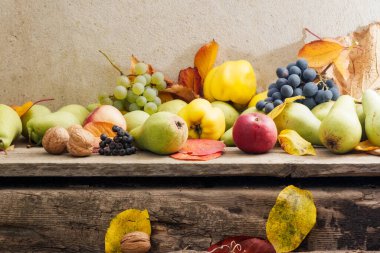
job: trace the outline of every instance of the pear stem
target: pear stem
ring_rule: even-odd
[[[124,75],[124,74],[119,66],[116,65],[111,59],[108,55],[101,50],[98,51],[109,61],[109,63],[121,74],[119,75]]]

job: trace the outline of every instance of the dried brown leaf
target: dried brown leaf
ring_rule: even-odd
[[[201,78],[196,68],[189,67],[185,69],[184,69],[179,72],[178,81],[178,83],[187,87],[193,90],[195,94],[197,94],[201,96],[203,95],[203,87],[202,83]]]
[[[169,93],[174,95],[179,98],[185,101],[186,102],[190,102],[196,98],[200,97],[198,96],[200,95],[195,94],[193,90],[185,86],[177,84],[175,84],[171,86],[171,87],[164,90],[165,93]]]

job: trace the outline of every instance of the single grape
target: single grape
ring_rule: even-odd
[[[273,98],[272,97],[268,97],[263,100],[266,102],[272,102],[273,100]]]
[[[143,96],[139,96],[136,100],[136,104],[141,107],[142,107],[147,103],[147,99]]]
[[[288,71],[290,71],[290,68],[297,65],[295,64],[297,63],[289,63],[287,66]]]
[[[157,84],[156,85],[157,90],[161,91],[165,89],[166,89],[167,85],[168,84],[164,81],[161,82]]]
[[[138,97],[140,95],[133,94],[135,93],[131,90],[129,90],[127,96],[127,101],[130,103],[134,103]]]
[[[142,75],[137,76],[134,80],[134,83],[140,83],[144,85],[147,85],[147,81],[145,77]]]
[[[324,91],[322,90],[318,90],[318,91],[314,98],[316,103],[319,104],[323,103],[325,98]]]
[[[130,112],[133,111],[140,110],[140,107],[135,103],[131,103],[129,106],[129,110]]]
[[[317,85],[318,89],[318,90],[322,90],[324,87],[324,83],[320,81],[320,83],[319,81]]]
[[[98,94],[98,100],[99,102],[105,98],[108,98],[109,96],[110,95],[105,92],[102,92]]]
[[[276,82],[277,89],[280,90],[283,85],[287,85],[288,84],[288,80],[284,78],[279,78]]]
[[[308,82],[308,84],[307,82],[303,88],[303,96],[310,97],[314,96],[318,91],[318,88],[316,84],[312,82]]]
[[[138,75],[142,75],[146,73],[148,69],[148,65],[142,62],[140,62],[136,64],[135,67],[135,73]]]
[[[302,89],[301,88],[297,88],[295,89],[294,90],[292,95],[293,97],[297,96],[301,96],[302,94]]]
[[[330,90],[332,93],[333,94],[332,99],[334,101],[336,101],[340,95],[340,93],[338,89],[339,88],[333,87],[335,88],[331,88]]]
[[[100,102],[100,104],[105,105],[113,105],[113,101],[110,97],[106,97],[99,101]]]
[[[331,100],[333,98],[333,94],[330,90],[326,90],[324,91],[325,93],[325,100],[326,102]]]
[[[147,101],[152,102],[153,102],[155,98],[157,95],[156,90],[150,87],[147,87],[144,92],[143,95],[147,100]]]
[[[292,66],[289,71],[290,76],[291,74],[295,74],[300,76],[302,72],[300,68],[296,66]]]
[[[120,111],[124,110],[124,101],[122,100],[116,100],[113,102],[113,106],[119,110]]]
[[[131,87],[131,83],[129,78],[128,77],[124,75],[120,75],[117,79],[116,83],[118,84],[116,85],[120,85],[123,86],[127,88]]]
[[[297,67],[298,67],[302,70],[306,70],[308,68],[308,64],[307,60],[306,60],[302,58],[300,60],[299,58],[296,62]]]
[[[144,76],[146,80],[146,84],[149,85],[151,82],[151,75],[147,73],[142,76]]]
[[[115,98],[119,100],[122,100],[126,98],[127,94],[127,89],[123,86],[120,85],[116,86],[113,92]]]
[[[161,105],[161,99],[159,97],[155,97],[154,101],[153,101],[157,106]]]
[[[299,76],[295,74],[293,74],[289,76],[288,79],[288,84],[292,86],[294,88],[298,87],[301,83],[301,80]]]
[[[279,99],[275,100],[273,103],[274,107],[276,107],[284,103],[283,102],[283,101]]]
[[[280,91],[276,88],[271,88],[273,89],[269,89],[267,95],[269,97],[270,97],[275,93]]]
[[[144,107],[144,111],[149,114],[151,115],[152,114],[156,112],[157,112],[157,106],[156,104],[152,102],[148,102]]]
[[[163,73],[159,72],[155,72],[151,77],[151,83],[156,84],[156,85],[162,82],[163,80],[164,82],[164,77]]]
[[[263,100],[261,100],[257,102],[256,105],[256,109],[260,111],[263,110],[266,104],[267,103]]]
[[[310,82],[314,81],[317,75],[316,71],[315,70],[311,68],[307,68],[306,71],[305,69],[302,75],[304,82]]]
[[[288,98],[292,96],[293,92],[293,88],[289,85],[285,85],[281,87],[281,91],[280,91],[283,98]]]
[[[132,89],[133,93],[137,95],[141,95],[144,91],[145,90],[144,85],[145,84],[139,83],[134,83],[132,87]]]
[[[267,103],[264,108],[264,112],[266,113],[270,113],[274,108],[274,107],[273,103]]]
[[[268,90],[273,88],[277,88],[277,87],[276,83],[273,83],[269,85]]]
[[[283,67],[279,67],[278,69],[277,67],[276,73],[279,79],[280,78],[287,78],[289,75],[288,69]]]
[[[309,108],[310,110],[314,108],[316,106],[316,102],[315,102],[314,98],[307,98],[303,100],[303,104]]]
[[[274,99],[272,100],[277,100],[277,99],[281,100],[282,98],[281,93],[280,92],[276,92],[274,93],[273,93],[271,97]]]
[[[334,79],[327,79],[329,80],[325,80],[327,81],[325,82],[327,86],[327,87],[332,88],[336,85],[335,84],[333,80]]]

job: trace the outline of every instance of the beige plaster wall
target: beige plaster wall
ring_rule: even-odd
[[[101,91],[112,91],[117,74],[99,53],[98,49],[106,50],[125,70],[129,65],[129,56],[133,54],[168,74],[171,78],[176,79],[179,69],[192,65],[194,54],[199,46],[214,38],[220,43],[219,63],[228,59],[247,59],[253,64],[258,76],[259,84],[263,87],[275,78],[275,68],[295,59],[297,52],[304,40],[301,28],[306,27],[323,36],[333,36],[345,34],[359,27],[380,19],[380,0],[325,0],[313,1],[291,0],[187,0],[136,0],[132,1],[114,0],[0,0],[0,102],[9,104],[49,97],[57,99],[50,105],[56,108],[61,105],[71,103],[87,104],[96,100],[96,94]]]

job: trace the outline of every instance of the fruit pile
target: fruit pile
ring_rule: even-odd
[[[116,83],[117,85],[114,89],[112,97],[105,93],[99,94],[98,99],[100,104],[105,105],[112,105],[121,111],[128,111],[143,110],[150,114],[157,112],[158,107],[161,103],[161,100],[158,96],[158,91],[164,90],[167,86],[166,82],[165,82],[163,73],[159,72],[154,72],[151,76],[148,72],[149,66],[144,63],[140,62],[135,65],[134,75],[120,75],[117,79]]]
[[[110,156],[110,155],[117,156],[121,156],[135,154],[137,150],[133,144],[133,138],[128,132],[123,130],[121,127],[114,125],[112,128],[113,133],[114,132],[118,134],[112,139],[105,134],[101,134],[100,139],[102,140],[99,144],[99,149],[98,153],[101,155]]]
[[[287,67],[277,67],[276,74],[278,78],[276,82],[269,85],[267,96],[264,100],[260,100],[256,105],[257,109],[266,113],[271,112],[276,107],[282,104],[286,98],[298,96],[303,96],[307,98],[296,101],[303,104],[312,109],[317,105],[331,100],[336,101],[339,96],[339,90],[332,79],[325,80],[322,75],[320,75],[312,68],[308,68],[308,62],[302,58],[293,63],[288,64]]]

